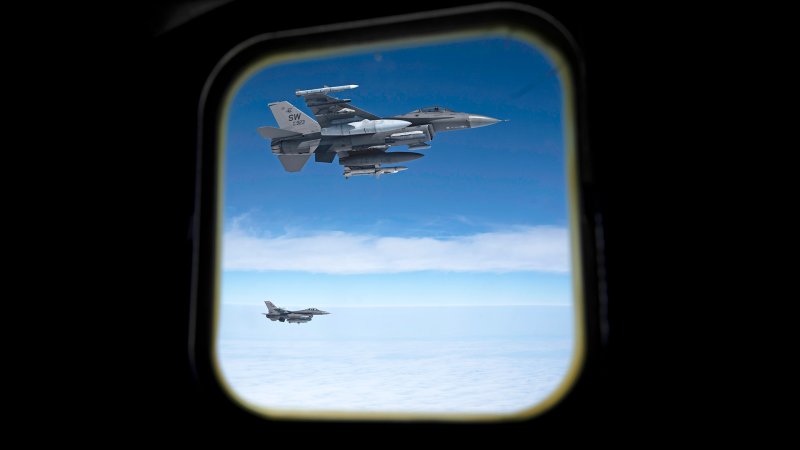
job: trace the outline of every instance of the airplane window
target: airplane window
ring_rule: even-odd
[[[560,52],[530,33],[491,32],[464,38],[433,38],[404,45],[388,44],[329,52],[319,56],[293,55],[256,61],[232,86],[221,114],[221,168],[219,289],[215,353],[220,379],[233,398],[251,410],[269,417],[298,415],[373,418],[374,413],[474,420],[532,416],[552,406],[568,391],[583,361],[580,284],[575,280],[580,254],[576,243],[574,109],[568,106],[574,80]]]

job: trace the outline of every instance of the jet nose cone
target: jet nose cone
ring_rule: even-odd
[[[474,128],[486,126],[494,124],[499,122],[501,120],[485,116],[477,115],[469,115],[468,119],[470,126],[470,128]]]

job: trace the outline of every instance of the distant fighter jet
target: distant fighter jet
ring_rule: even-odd
[[[263,126],[256,129],[262,137],[271,140],[272,152],[276,155],[287,172],[299,172],[313,153],[317,162],[331,163],[338,154],[344,177],[395,173],[408,169],[403,166],[385,167],[381,165],[409,161],[425,156],[418,152],[386,152],[390,147],[407,145],[409,150],[424,150],[430,148],[429,140],[438,132],[481,127],[494,124],[501,120],[485,116],[456,112],[446,108],[437,106],[422,108],[403,115],[381,118],[352,105],[350,99],[337,99],[326,94],[355,88],[359,85],[340,86],[296,91],[296,96],[302,96],[318,122],[308,116],[287,101],[270,103],[269,106],[280,128]]]
[[[261,313],[271,320],[276,321],[294,323],[303,323],[311,321],[314,315],[325,315],[330,313],[314,308],[310,308],[296,311],[291,311],[277,307],[270,301],[264,301],[268,309],[268,313]]]

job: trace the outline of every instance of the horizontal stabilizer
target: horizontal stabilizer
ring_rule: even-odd
[[[262,126],[257,129],[260,135],[265,139],[273,139],[291,137],[296,136],[300,136],[303,134],[278,128],[267,126]]]
[[[306,163],[310,157],[312,153],[306,153],[304,154],[281,154],[277,155],[281,163],[287,172],[299,172]]]

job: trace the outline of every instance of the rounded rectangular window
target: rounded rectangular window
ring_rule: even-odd
[[[215,252],[210,297],[214,310],[211,343],[213,365],[224,391],[246,408],[268,417],[383,419],[495,420],[528,418],[556,404],[573,384],[584,359],[583,313],[573,66],[547,38],[525,27],[481,25],[405,38],[389,37],[364,43],[313,45],[314,34],[292,38],[292,46],[237,50],[249,54],[231,74],[218,108]]]

